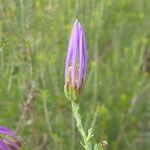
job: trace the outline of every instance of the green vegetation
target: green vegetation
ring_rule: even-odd
[[[64,95],[64,69],[68,43],[69,38],[72,25],[77,16],[85,30],[88,50],[88,69],[85,89],[80,101],[80,110],[85,130],[93,127],[94,134],[93,142],[98,143],[103,140],[108,140],[110,150],[148,150],[150,146],[149,140],[150,138],[150,133],[148,129],[150,114],[150,74],[142,70],[148,53],[150,42],[150,23],[149,19],[150,9],[150,0],[0,0],[0,125],[5,125],[13,130],[17,130],[19,134],[23,139],[27,150],[81,150],[83,149],[80,143],[81,138],[75,126],[71,111],[71,105]],[[20,122],[18,120],[23,116]],[[30,102],[27,105],[26,101]]]

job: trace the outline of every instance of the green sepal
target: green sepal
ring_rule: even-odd
[[[67,89],[64,85],[64,92],[67,99],[74,102],[78,102],[80,94],[79,96],[79,93],[73,88],[71,88]]]

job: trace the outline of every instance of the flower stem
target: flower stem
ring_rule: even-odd
[[[75,118],[77,127],[83,139],[84,144],[83,142],[83,144],[81,143],[85,149],[86,150],[91,150],[91,145],[89,141],[89,140],[92,135],[90,134],[86,136],[86,134],[83,128],[83,127],[80,114],[79,113],[79,104],[75,102],[72,102],[72,111],[74,118]]]
[[[82,137],[83,141],[83,142],[84,143],[80,142],[84,148],[86,150],[106,150],[108,145],[107,141],[102,141],[102,142],[97,144],[97,143],[94,144],[92,148],[92,145],[90,141],[91,137],[93,136],[92,132],[92,128],[89,129],[87,135],[86,134],[83,128],[83,127],[80,114],[79,113],[79,104],[76,102],[71,101],[73,102],[71,102],[72,106],[72,111],[74,118],[75,118],[77,127]]]

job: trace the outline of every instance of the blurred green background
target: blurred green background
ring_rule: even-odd
[[[80,101],[80,110],[85,129],[93,127],[94,133],[93,143],[108,140],[110,150],[148,150],[150,146],[150,74],[150,18],[150,0],[0,0],[0,124],[15,130],[20,126],[18,133],[23,139],[27,150],[79,150],[83,149],[80,143],[81,139],[80,135],[75,127],[71,112],[70,102],[66,100],[63,90],[64,82],[64,69],[68,43],[72,25],[75,19],[78,18],[85,30],[88,50],[88,69],[85,89]],[[33,100],[28,104],[28,108],[20,124],[18,122],[20,117],[24,112],[24,103],[28,100]]]

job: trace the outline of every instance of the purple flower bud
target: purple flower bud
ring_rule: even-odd
[[[19,150],[21,146],[21,139],[18,137],[17,137],[15,133],[9,129],[3,126],[0,126],[0,150]]]
[[[85,81],[86,70],[87,66],[87,58],[86,47],[86,43],[85,34],[83,28],[77,18],[73,26],[72,30],[68,47],[68,51],[66,60],[65,71],[65,84],[64,89],[65,87],[65,93],[69,99],[72,100],[76,99],[76,96],[79,96],[83,88],[83,85]],[[68,94],[69,95],[71,96],[68,97]]]

